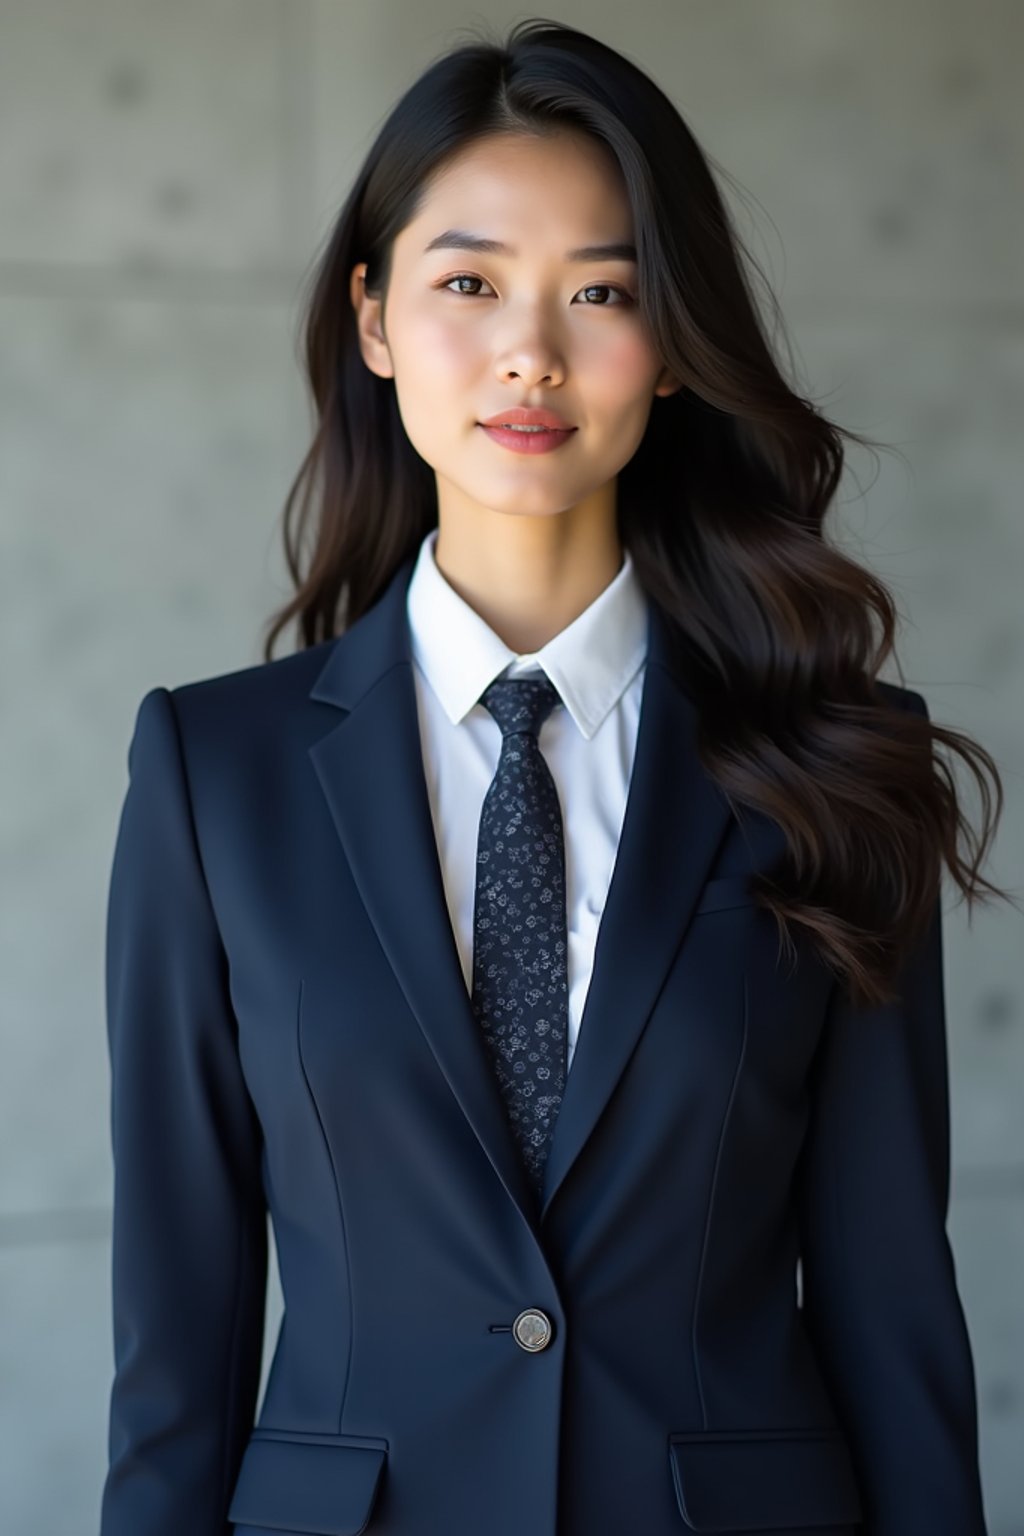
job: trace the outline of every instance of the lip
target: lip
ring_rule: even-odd
[[[526,432],[480,423],[482,430],[497,444],[520,454],[532,455],[549,452],[567,444],[571,439],[576,429],[572,428],[564,430],[545,429],[531,432]]]
[[[573,425],[555,413],[547,409],[512,406],[494,414],[489,418],[482,420],[479,424],[486,427],[500,427],[505,424],[509,424],[546,427],[554,431],[575,431]]]

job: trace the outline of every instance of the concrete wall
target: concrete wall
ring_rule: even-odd
[[[427,0],[204,0],[4,0],[0,21],[0,709],[0,919],[0,1447],[0,1528],[14,1536],[80,1536],[97,1526],[112,1356],[109,1309],[110,1162],[102,958],[106,890],[133,713],[143,692],[258,661],[261,623],[287,592],[277,520],[310,424],[294,348],[299,283],[371,137],[395,97],[456,29],[482,16],[503,26],[528,12]],[[852,455],[840,515],[844,538],[895,588],[906,621],[901,650],[908,684],[925,691],[935,716],[979,735],[1006,774],[1007,807],[990,877],[1011,884],[1024,868],[1024,642],[1021,408],[1024,403],[1024,115],[1019,85],[1024,9],[1017,1],[692,0],[562,1],[553,16],[595,32],[653,71],[734,183],[726,192],[781,301],[809,391],[841,423],[896,444],[905,457]],[[950,904],[945,926],[954,1166],[950,1230],[978,1368],[984,1479],[992,1536],[1024,1533],[1024,1318],[1024,1038],[1021,917],[1002,905],[967,918]],[[281,1313],[275,1274],[268,1302],[268,1340]]]

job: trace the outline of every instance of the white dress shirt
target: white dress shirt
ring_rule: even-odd
[[[496,771],[503,736],[496,720],[478,700],[496,677],[546,674],[562,698],[541,725],[538,742],[558,790],[565,836],[568,988],[568,1068],[572,1061],[593,964],[597,934],[615,861],[633,764],[647,651],[648,603],[627,550],[619,573],[581,614],[535,653],[516,654],[441,575],[433,555],[439,529],[433,528],[421,544],[406,598],[424,769],[449,914],[467,988],[471,994],[477,840],[484,797]]]

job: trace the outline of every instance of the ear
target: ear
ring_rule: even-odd
[[[662,370],[655,385],[654,392],[655,396],[667,397],[679,391],[683,386],[682,381],[677,379],[667,368]]]
[[[394,371],[382,324],[382,300],[367,293],[364,283],[367,264],[363,261],[353,268],[350,280],[350,298],[356,312],[359,343],[362,356],[368,368],[380,377],[387,378],[394,376]]]

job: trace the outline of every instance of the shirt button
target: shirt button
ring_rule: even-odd
[[[528,1308],[519,1314],[513,1323],[513,1333],[517,1343],[525,1350],[532,1352],[538,1351],[546,1347],[552,1336],[552,1323],[546,1313],[536,1308]]]

